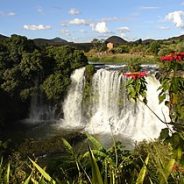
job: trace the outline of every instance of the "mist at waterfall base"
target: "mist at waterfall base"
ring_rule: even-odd
[[[127,145],[133,144],[134,141],[148,140],[156,138],[159,136],[161,130],[167,126],[158,119],[159,116],[164,122],[169,122],[169,110],[164,103],[160,104],[158,98],[159,91],[157,90],[160,85],[159,81],[152,75],[146,76],[147,86],[147,93],[148,107],[143,103],[139,101],[135,103],[128,100],[126,92],[126,85],[127,79],[119,71],[100,69],[94,74],[92,81],[91,95],[89,104],[86,106],[83,105],[83,90],[85,83],[85,79],[84,74],[85,68],[81,68],[74,72],[71,77],[72,82],[66,98],[63,105],[64,118],[60,122],[60,128],[67,130],[78,130],[83,132],[87,132],[100,138],[102,142],[108,143],[113,141],[112,136],[116,139]]]

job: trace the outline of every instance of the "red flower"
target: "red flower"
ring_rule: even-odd
[[[125,77],[134,79],[141,78],[147,76],[148,72],[146,71],[141,71],[139,72],[128,72],[123,74]]]
[[[173,165],[172,172],[180,172],[184,173],[184,168],[180,165],[176,163]]]
[[[184,52],[179,52],[181,53],[172,53],[168,55],[164,56],[163,56],[159,59],[162,61],[171,61],[169,62],[176,61],[180,61],[184,60]]]

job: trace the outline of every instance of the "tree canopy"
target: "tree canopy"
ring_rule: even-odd
[[[16,99],[22,103],[29,104],[32,96],[37,92],[42,93],[46,102],[56,103],[60,103],[59,100],[63,99],[63,95],[64,95],[70,82],[70,76],[73,71],[74,70],[87,64],[87,59],[83,52],[69,46],[65,46],[55,47],[52,46],[43,48],[38,48],[32,40],[28,40],[25,36],[14,35],[0,43],[0,90],[5,97],[11,99]]]

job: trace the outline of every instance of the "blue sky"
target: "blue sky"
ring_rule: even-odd
[[[0,33],[9,36],[12,34],[17,34],[26,36],[29,38],[51,38],[60,37],[69,41],[80,42],[87,42],[91,41],[95,38],[100,39],[105,39],[113,35],[121,36],[123,38],[127,40],[135,40],[140,38],[145,39],[152,38],[154,39],[167,38],[184,34],[184,0],[108,0],[0,0]]]

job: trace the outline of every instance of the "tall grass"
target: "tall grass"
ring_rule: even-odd
[[[4,184],[66,184],[135,184],[179,184],[184,182],[184,170],[183,163],[184,159],[183,157],[182,148],[173,149],[172,145],[169,143],[161,141],[149,142],[151,143],[143,142],[137,145],[134,150],[130,151],[124,149],[121,143],[117,142],[110,148],[106,148],[97,140],[92,135],[87,135],[88,139],[87,140],[90,146],[85,152],[78,154],[67,140],[63,139],[63,144],[68,154],[70,162],[68,162],[68,169],[72,166],[71,161],[75,163],[76,176],[74,176],[71,172],[66,175],[62,174],[59,178],[53,175],[49,174],[46,167],[40,166],[38,161],[33,161],[31,158],[26,164],[29,169],[24,170],[27,176],[21,179],[23,180],[18,180],[13,176],[15,172],[13,163],[6,163],[1,158],[0,167],[0,183]],[[62,168],[63,170],[67,173],[67,168]],[[59,164],[58,167],[62,167]]]

